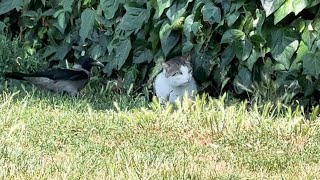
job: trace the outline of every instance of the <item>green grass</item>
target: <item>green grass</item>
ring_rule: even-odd
[[[320,178],[320,127],[316,109],[307,120],[301,108],[293,109],[267,103],[261,106],[255,105],[249,108],[246,102],[238,102],[230,100],[205,98],[198,98],[195,104],[184,101],[182,105],[161,107],[157,102],[148,103],[146,99],[142,96],[133,97],[108,93],[85,94],[78,98],[35,91],[15,93],[7,91],[0,94],[0,179],[15,179],[149,179],[267,179],[315,179]]]

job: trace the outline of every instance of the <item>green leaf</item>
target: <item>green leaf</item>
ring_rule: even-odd
[[[54,56],[51,57],[50,60],[64,60],[65,57],[70,50],[71,49],[71,45],[68,43],[64,41],[63,41],[57,49],[57,50]]]
[[[183,30],[184,34],[185,35],[187,40],[190,40],[191,38],[191,27],[194,22],[194,15],[191,15],[187,16],[187,17],[184,22]]]
[[[160,30],[159,35],[162,49],[166,57],[171,50],[177,43],[179,39],[179,34],[172,32],[170,24],[168,22],[164,22]]]
[[[181,17],[177,19],[172,23],[172,25],[171,26],[173,30],[178,30],[183,29],[183,25],[185,18],[186,17]]]
[[[303,73],[309,75],[311,75],[317,78],[319,78],[318,77],[320,73],[320,52],[315,52],[317,53],[307,53],[303,58]]]
[[[234,12],[229,15],[224,18],[226,18],[228,27],[230,27],[236,22],[240,15],[241,14],[237,11]]]
[[[224,12],[224,15],[228,14],[229,13],[230,13],[231,6],[232,4],[231,0],[220,0],[219,3],[221,4],[223,12]]]
[[[44,59],[50,56],[56,52],[57,51],[57,47],[49,45],[50,46],[48,46],[42,49],[45,51],[42,53],[41,54],[41,58]]]
[[[61,32],[63,35],[66,27],[66,25],[65,12],[61,13],[60,13],[58,17],[58,22],[59,28],[58,28]]]
[[[320,1],[318,0],[297,0],[299,1],[295,1],[292,5],[293,5],[293,11],[295,14],[296,15],[302,11],[302,10],[306,8],[317,4],[320,3]]]
[[[137,64],[145,62],[151,62],[151,61],[153,58],[153,53],[150,51],[152,50],[146,49],[145,50],[136,52],[133,57],[133,61],[136,65]]]
[[[270,15],[280,7],[286,0],[260,0],[263,7],[266,13],[267,18]]]
[[[6,27],[7,29],[7,26],[4,22],[0,21],[0,33],[4,33],[5,29]]]
[[[135,33],[139,31],[144,23],[147,22],[150,16],[150,12],[148,9],[125,6],[126,12],[122,19],[117,28],[119,30],[129,31],[129,32],[128,36],[131,32],[135,31]]]
[[[48,16],[54,16],[56,12],[55,9],[51,8],[53,9],[50,9],[42,13],[42,15],[43,17]]]
[[[252,84],[252,74],[250,70],[243,66],[240,66],[239,69],[240,69],[238,74],[235,79],[233,83],[236,93],[239,94],[243,93],[244,91],[251,92],[250,87]]]
[[[251,36],[250,39],[252,43],[255,47],[259,48],[263,47],[266,43],[266,41],[262,36],[254,34],[254,35]]]
[[[62,5],[60,6],[63,6],[64,11],[67,12],[72,12],[72,5],[74,0],[64,0],[58,4]]]
[[[314,43],[318,36],[318,33],[315,31],[310,30],[307,28],[306,27],[301,35],[302,40],[303,40],[310,50],[311,50]]]
[[[65,18],[64,20],[65,16],[65,12],[64,14],[63,10],[59,11],[61,12],[54,14],[57,16],[54,18],[57,18],[57,21],[53,23],[53,26],[57,28],[60,32],[62,34],[64,34],[65,28],[62,26],[64,26]]]
[[[187,0],[189,1],[181,0],[175,0],[170,7],[166,12],[166,15],[172,24],[178,19],[185,13],[189,3],[194,0]]]
[[[276,24],[284,18],[293,11],[293,3],[297,0],[286,0],[286,1],[274,14],[275,18],[274,19],[274,24]]]
[[[252,45],[249,39],[247,38],[244,39],[246,40],[237,40],[233,42],[233,45],[237,58],[243,61],[247,59],[251,53],[252,49]]]
[[[220,60],[215,57],[212,56],[208,53],[197,53],[195,58],[194,61],[194,75],[197,80],[201,82],[206,82],[208,79],[212,71],[214,66]]]
[[[2,2],[0,4],[0,15],[4,14],[14,9],[17,9],[15,10],[20,11],[22,9],[23,5],[23,0],[2,0]]]
[[[256,9],[255,15],[256,17],[254,20],[253,27],[256,28],[257,32],[260,34],[261,34],[261,30],[264,23],[265,23],[266,15],[264,11],[259,9]]]
[[[47,28],[43,27],[39,28],[39,29],[37,33],[38,37],[41,39],[43,39],[44,35],[47,31]]]
[[[102,48],[100,44],[96,44],[96,46],[95,44],[90,52],[90,57],[94,58],[92,59],[97,59],[104,55],[104,51],[103,53]]]
[[[240,10],[241,12],[241,8],[244,8],[246,1],[247,0],[236,0],[238,1],[231,0],[231,3],[230,12],[232,12]]]
[[[124,80],[123,84],[124,88],[129,88],[131,85],[132,84],[136,81],[138,73],[139,73],[139,71],[136,66],[137,65],[134,65],[127,70],[126,71],[124,76]]]
[[[156,19],[160,18],[162,14],[166,8],[170,7],[173,1],[174,0],[157,0],[157,5],[156,9],[155,16],[154,18]]]
[[[311,4],[309,4],[308,8],[310,8],[319,4],[320,2],[319,0],[309,0]]]
[[[240,25],[241,29],[246,33],[244,34],[249,34],[253,29],[254,31],[254,21],[253,16],[251,12],[246,12],[244,18],[243,16],[241,23],[241,27]]]
[[[300,41],[299,47],[297,51],[297,54],[295,59],[291,65],[290,68],[290,72],[294,71],[299,72],[301,68],[302,64],[302,59],[309,51],[308,46],[302,41]]]
[[[226,31],[223,35],[221,39],[221,43],[231,43],[236,40],[244,40],[245,38],[245,33],[243,31],[236,29],[230,29]]]
[[[201,23],[202,22],[197,21],[193,23],[191,27],[191,32],[195,35],[199,32],[200,33],[202,32],[200,32],[203,26]]]
[[[258,52],[254,49],[252,49],[252,51],[249,57],[245,62],[245,64],[250,71],[252,71],[254,65],[260,56],[259,52]]]
[[[305,8],[310,5],[315,1],[311,0],[286,0],[284,4],[274,13],[275,18],[274,19],[274,24],[276,24],[284,18],[289,14],[292,12],[294,12],[296,16],[299,12],[300,12]]]
[[[132,48],[130,39],[125,39],[127,40],[120,41],[120,42],[119,46],[115,48],[115,52],[116,52],[114,61],[115,59],[117,62],[117,68],[118,70],[122,67],[129,55],[131,48]]]
[[[296,40],[286,47],[284,51],[278,56],[275,59],[283,65],[286,69],[287,70],[288,70],[291,64],[291,60],[293,55],[297,49],[299,44],[299,42],[300,41]]]
[[[113,18],[115,14],[118,9],[119,5],[125,1],[123,0],[100,0],[100,4],[99,5],[103,11],[104,15],[107,19],[111,19]]]
[[[230,65],[223,67],[218,67],[213,69],[212,75],[211,79],[212,78],[216,85],[222,89],[223,89],[230,79],[228,76],[228,72],[231,72],[229,71],[230,69]]]
[[[318,84],[319,83],[312,82],[312,80],[307,77],[301,77],[297,80],[299,80],[299,85],[301,85],[301,87],[303,90],[304,96],[309,96],[313,94],[315,89]]]
[[[56,11],[55,12],[53,16],[55,18],[56,18],[62,13],[64,13],[64,10],[62,9],[60,9]]]
[[[116,68],[117,67],[117,63],[118,63],[116,59],[115,58],[115,52],[113,51],[109,53],[108,56],[104,56],[98,60],[101,62],[107,62],[107,63],[103,69],[103,72],[107,74],[107,76],[110,76],[112,74],[112,70]]]
[[[210,24],[219,23],[220,23],[221,19],[221,13],[220,8],[216,7],[218,6],[215,6],[213,2],[209,1],[208,0],[202,8],[201,11],[203,15],[203,20],[210,23]]]
[[[81,38],[81,41],[84,42],[85,40],[89,35],[89,34],[93,29],[93,28],[95,21],[95,12],[92,10],[88,8],[84,10],[81,15],[81,22],[79,34]]]
[[[290,66],[290,62],[293,55],[297,49],[299,44],[298,40],[299,36],[295,31],[289,28],[282,28],[277,30],[274,32],[273,30],[271,33],[271,39],[270,44],[271,54],[274,59],[284,65],[287,70]]]
[[[194,15],[192,14],[188,16],[187,17],[184,22],[183,29],[184,35],[186,36],[187,40],[191,40],[191,35],[194,35],[199,31],[200,27],[200,23],[198,22],[194,22]]]
[[[108,35],[101,35],[99,39],[99,45],[100,43],[102,53],[105,53],[107,51],[107,47],[110,42],[111,42],[113,37]]]
[[[229,47],[228,45],[222,53],[221,56],[221,67],[225,67],[226,66],[233,60],[235,56],[235,52],[233,47],[230,44]]]
[[[279,63],[277,62],[273,64],[273,67],[274,71],[283,72],[283,71],[287,71],[288,70],[283,64],[283,62]]]
[[[151,30],[149,39],[147,40],[150,42],[151,42],[153,52],[154,51],[159,49],[158,46],[160,41],[159,34],[160,29],[159,27],[155,27],[155,28]]]
[[[183,43],[182,53],[190,52],[194,46],[192,42],[190,41],[186,41],[188,42]]]
[[[28,17],[32,18],[37,19],[39,18],[39,14],[35,11],[28,11],[22,14],[23,17]]]
[[[298,18],[300,19],[296,19],[290,24],[292,25],[290,26],[295,28],[297,32],[301,34],[305,29],[308,23],[309,24],[311,23],[307,20],[305,20],[301,18],[302,19]],[[313,25],[315,24],[313,24],[312,23],[312,27],[316,27],[314,26]]]

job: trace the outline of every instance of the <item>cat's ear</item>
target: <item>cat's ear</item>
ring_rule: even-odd
[[[185,62],[190,62],[192,58],[192,57],[191,53],[187,53],[184,55],[183,56]]]
[[[170,66],[165,62],[164,62],[161,64],[163,69],[166,69]]]

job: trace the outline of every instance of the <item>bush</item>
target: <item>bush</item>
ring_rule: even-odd
[[[138,87],[146,84],[149,88],[153,78],[159,70],[159,64],[165,59],[188,52],[193,54],[195,78],[201,84],[203,89],[212,94],[227,90],[239,94],[259,95],[262,84],[270,83],[276,88],[274,96],[284,92],[290,94],[290,101],[294,99],[305,99],[307,103],[320,90],[319,81],[320,68],[319,33],[320,29],[319,12],[319,1],[308,1],[278,0],[274,1],[230,0],[153,0],[149,1],[143,0],[134,1],[128,0],[84,0],[80,1],[68,0],[56,1],[16,0],[14,1],[1,1],[0,6],[0,14],[4,23],[8,26],[12,35],[18,35],[29,43],[30,48],[37,52],[40,60],[62,60],[66,58],[78,57],[83,51],[94,58],[106,63],[104,70],[105,76],[110,76],[115,72],[123,78],[125,87],[133,83]]]
[[[10,39],[3,30],[0,34],[0,79],[3,79],[3,76],[5,72],[16,71],[24,71],[29,70],[31,71],[40,68],[39,66],[44,64],[44,63],[36,59],[35,55],[34,57],[34,52],[30,52],[28,47],[25,47],[24,43],[23,43],[17,38]]]

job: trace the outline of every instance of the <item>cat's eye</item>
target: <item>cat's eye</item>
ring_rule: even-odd
[[[177,72],[173,74],[173,76],[180,75],[182,75],[182,72]]]
[[[189,74],[192,74],[193,72],[193,70],[189,70]]]

